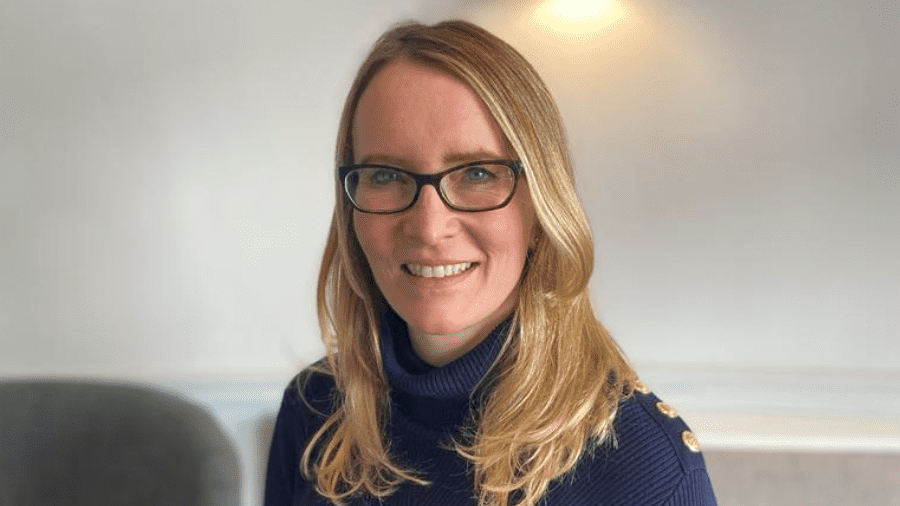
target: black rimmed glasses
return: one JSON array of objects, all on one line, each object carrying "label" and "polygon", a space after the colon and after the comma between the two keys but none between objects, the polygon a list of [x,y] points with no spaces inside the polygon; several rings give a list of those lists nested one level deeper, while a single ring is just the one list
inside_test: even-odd
[{"label": "black rimmed glasses", "polygon": [[345,192],[356,209],[368,213],[385,214],[401,212],[413,206],[425,184],[434,186],[443,202],[452,209],[467,212],[477,212],[498,209],[508,204],[514,194],[519,174],[524,170],[521,162],[508,160],[486,160],[463,164],[437,174],[421,175],[385,165],[371,164],[352,165],[340,167],[338,172]]}]

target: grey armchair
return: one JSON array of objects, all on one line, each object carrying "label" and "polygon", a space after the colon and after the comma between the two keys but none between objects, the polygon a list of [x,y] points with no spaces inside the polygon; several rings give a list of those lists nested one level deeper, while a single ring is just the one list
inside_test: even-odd
[{"label": "grey armchair", "polygon": [[153,388],[131,384],[73,381],[0,380],[0,506],[158,506],[237,506],[240,502],[240,477],[239,460],[235,446],[216,421],[205,409],[181,397]]}]

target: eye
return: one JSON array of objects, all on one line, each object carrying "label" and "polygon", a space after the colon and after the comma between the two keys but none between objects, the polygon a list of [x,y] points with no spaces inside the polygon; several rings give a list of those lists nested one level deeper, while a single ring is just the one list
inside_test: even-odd
[{"label": "eye", "polygon": [[480,182],[485,181],[496,178],[496,176],[493,172],[486,168],[481,166],[477,166],[469,168],[465,171],[465,176],[466,180],[473,182]]},{"label": "eye", "polygon": [[374,169],[369,176],[371,182],[375,184],[387,184],[403,180],[403,174],[397,171],[389,169]]}]

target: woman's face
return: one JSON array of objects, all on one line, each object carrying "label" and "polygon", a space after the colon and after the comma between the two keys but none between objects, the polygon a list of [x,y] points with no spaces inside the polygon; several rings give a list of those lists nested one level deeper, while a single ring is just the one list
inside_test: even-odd
[{"label": "woman's face", "polygon": [[[400,213],[381,215],[353,211],[354,228],[378,286],[389,304],[407,323],[415,352],[431,365],[443,365],[470,350],[513,310],[535,219],[525,181],[521,176],[514,197],[506,207],[490,211],[469,213],[453,210],[444,204],[433,186],[424,186],[414,206]],[[352,127],[355,163],[381,163],[421,174],[433,174],[469,161],[515,158],[505,147],[504,137],[483,103],[466,84],[438,71],[400,59],[379,70],[362,94]],[[435,267],[471,264],[470,268],[450,275],[438,276]]]}]

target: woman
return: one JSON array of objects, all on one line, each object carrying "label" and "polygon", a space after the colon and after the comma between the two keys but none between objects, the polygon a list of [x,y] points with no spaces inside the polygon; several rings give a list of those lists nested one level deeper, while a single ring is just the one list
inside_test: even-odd
[{"label": "woman", "polygon": [[336,205],[319,279],[318,310],[327,356],[299,375],[286,392],[272,438],[265,505],[368,504],[450,505],[715,504],[697,442],[674,412],[643,387],[619,348],[593,315],[587,292],[594,256],[588,226],[577,197],[562,122],[551,95],[532,67],[509,45],[472,24],[456,21],[431,26],[405,24],[383,34],[362,66],[347,99],[338,136]]}]

